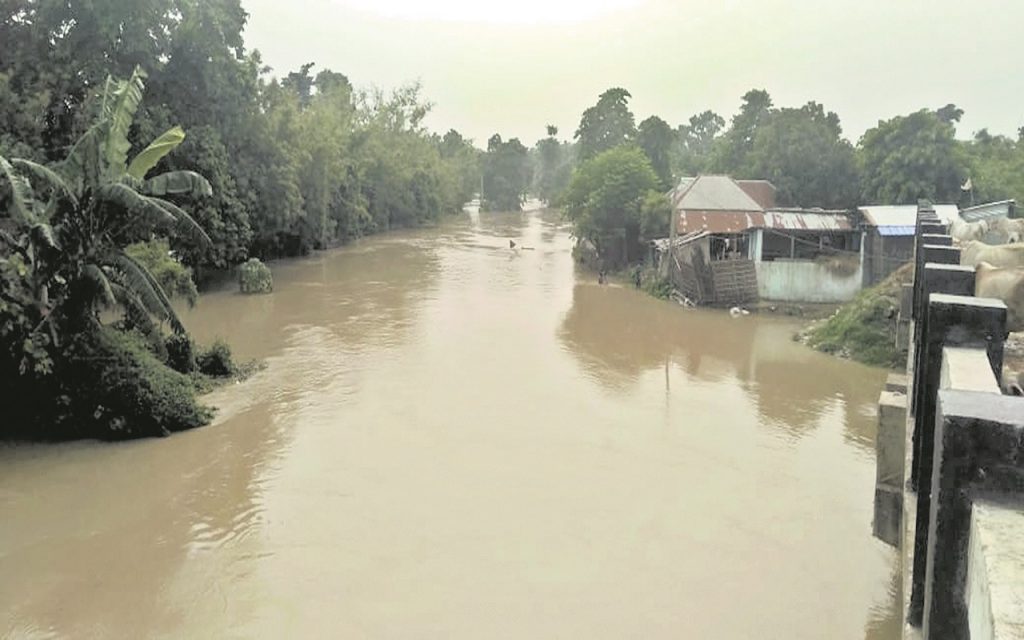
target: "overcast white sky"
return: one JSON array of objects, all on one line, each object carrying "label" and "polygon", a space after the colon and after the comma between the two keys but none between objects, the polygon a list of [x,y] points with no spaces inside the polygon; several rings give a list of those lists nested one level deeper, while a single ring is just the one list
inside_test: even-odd
[{"label": "overcast white sky", "polygon": [[814,99],[840,115],[845,135],[854,141],[881,118],[953,102],[966,111],[958,133],[964,138],[979,127],[1013,136],[1024,121],[1024,66],[1020,61],[1024,0],[242,0],[250,14],[246,44],[259,50],[277,75],[311,62],[346,74],[356,86],[376,85],[388,88],[419,79],[435,107],[427,123],[438,132],[454,127],[482,145],[492,133],[520,137],[528,146],[543,136],[546,123],[558,125],[561,138],[571,138],[583,110],[605,89],[618,85],[630,90],[637,120],[656,113],[674,126],[709,107],[728,119],[737,110],[741,95],[751,88],[767,88],[777,106],[797,106]]}]

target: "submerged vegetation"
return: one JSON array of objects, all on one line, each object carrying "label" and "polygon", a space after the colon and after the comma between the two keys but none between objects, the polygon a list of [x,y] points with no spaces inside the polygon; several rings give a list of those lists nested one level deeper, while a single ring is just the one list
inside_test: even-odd
[{"label": "submerged vegetation", "polygon": [[241,293],[253,294],[270,293],[273,289],[273,281],[271,269],[257,258],[251,258],[239,267],[239,285]]}]

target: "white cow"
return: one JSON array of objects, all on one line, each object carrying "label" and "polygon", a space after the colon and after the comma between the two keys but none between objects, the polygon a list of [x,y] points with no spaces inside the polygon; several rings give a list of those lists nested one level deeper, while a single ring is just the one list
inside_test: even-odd
[{"label": "white cow", "polygon": [[1003,301],[1007,308],[1007,331],[1012,332],[1024,331],[1024,267],[1018,267],[998,268],[987,262],[983,261],[977,264],[976,271],[975,295],[979,297],[999,299]]},{"label": "white cow", "polygon": [[990,245],[974,240],[960,243],[962,265],[975,266],[982,262],[986,262],[995,267],[1024,267],[1024,243],[1010,244]]},{"label": "white cow", "polygon": [[949,229],[949,234],[956,240],[960,242],[975,241],[981,241],[989,231],[989,224],[985,221],[969,222],[957,217],[951,223]]},{"label": "white cow", "polygon": [[1024,241],[1024,219],[1016,219],[1000,218],[989,222],[989,233],[998,237],[1001,244],[1019,243]]}]

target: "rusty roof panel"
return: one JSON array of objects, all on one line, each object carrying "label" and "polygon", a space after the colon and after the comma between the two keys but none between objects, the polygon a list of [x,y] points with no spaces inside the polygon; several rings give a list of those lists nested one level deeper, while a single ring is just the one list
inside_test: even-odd
[{"label": "rusty roof panel", "polygon": [[714,211],[684,210],[679,212],[677,232],[682,233],[688,233],[703,230],[716,234],[740,233],[750,228],[763,224],[763,214],[755,212],[712,210]]},{"label": "rusty roof panel", "polygon": [[853,227],[849,217],[845,212],[816,210],[772,210],[764,213],[740,211],[702,211],[684,210],[679,212],[677,232],[686,233],[703,230],[716,234],[728,234],[741,233],[749,229],[758,228],[831,232],[852,231]]},{"label": "rusty roof panel", "polygon": [[851,231],[853,227],[849,217],[846,212],[838,211],[810,210],[772,210],[765,213],[767,228],[789,230],[824,231],[834,232],[839,231]]}]

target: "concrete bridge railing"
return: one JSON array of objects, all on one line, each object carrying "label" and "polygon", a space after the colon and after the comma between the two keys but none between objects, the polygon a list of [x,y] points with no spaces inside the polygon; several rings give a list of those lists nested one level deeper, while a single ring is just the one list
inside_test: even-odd
[{"label": "concrete bridge railing", "polygon": [[1002,301],[974,297],[975,268],[960,266],[960,252],[927,202],[919,206],[913,286],[905,288],[900,320],[910,319],[902,333],[909,344],[907,377],[893,376],[880,398],[874,534],[900,550],[903,591],[904,637],[949,640],[988,638],[1024,638],[1024,398],[1001,395],[1001,381],[1007,309]]}]

